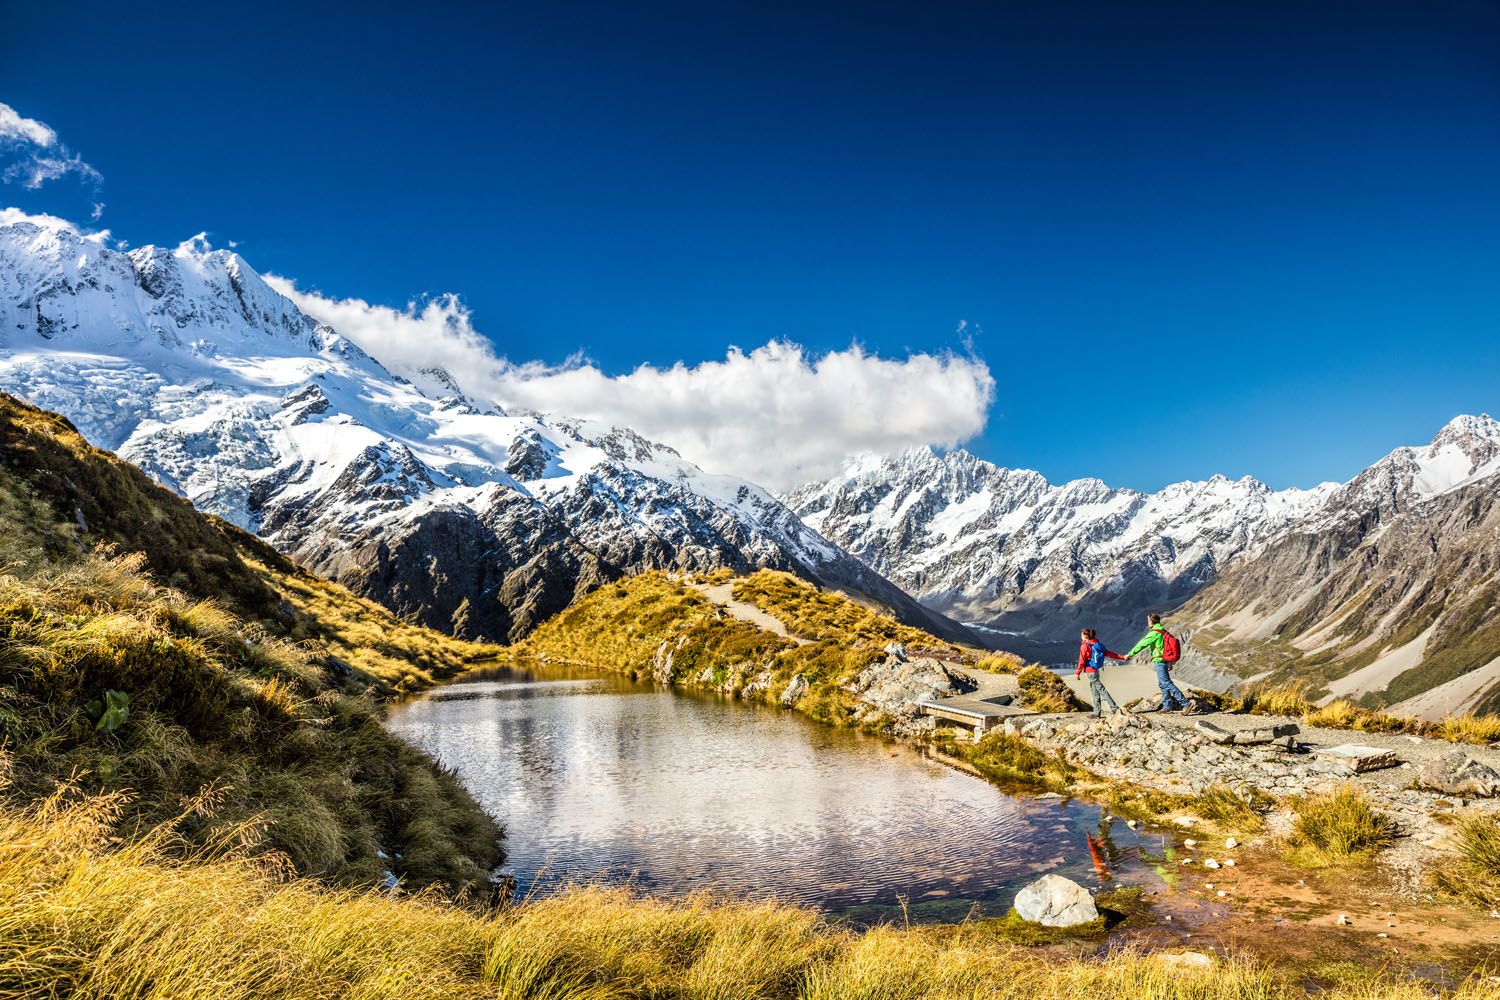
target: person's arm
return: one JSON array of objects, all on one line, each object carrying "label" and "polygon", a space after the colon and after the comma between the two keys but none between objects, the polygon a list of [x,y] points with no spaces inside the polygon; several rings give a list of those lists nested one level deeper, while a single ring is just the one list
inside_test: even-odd
[{"label": "person's arm", "polygon": [[1154,638],[1154,632],[1148,632],[1126,655],[1127,659],[1132,658],[1139,652],[1152,646]]},{"label": "person's arm", "polygon": [[1111,659],[1125,661],[1129,659],[1129,656],[1122,655],[1106,649],[1104,655]]}]

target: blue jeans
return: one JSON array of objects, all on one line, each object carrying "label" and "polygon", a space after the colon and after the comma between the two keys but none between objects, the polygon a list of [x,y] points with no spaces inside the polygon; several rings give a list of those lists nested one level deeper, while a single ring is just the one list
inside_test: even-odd
[{"label": "blue jeans", "polygon": [[1103,684],[1098,672],[1086,672],[1090,684],[1093,713],[1096,717],[1100,716],[1106,703],[1111,711],[1118,711],[1119,707]]},{"label": "blue jeans", "polygon": [[1153,664],[1155,669],[1159,687],[1163,698],[1162,706],[1163,710],[1181,709],[1188,707],[1189,701],[1187,697],[1175,684],[1171,679],[1167,663],[1158,661]]}]

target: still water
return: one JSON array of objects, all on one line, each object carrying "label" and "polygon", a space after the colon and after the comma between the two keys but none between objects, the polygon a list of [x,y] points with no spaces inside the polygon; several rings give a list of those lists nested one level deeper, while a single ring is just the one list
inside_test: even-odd
[{"label": "still water", "polygon": [[817,724],[798,714],[719,698],[681,694],[612,677],[541,667],[488,673],[484,679],[451,684],[392,710],[389,727],[456,771],[481,804],[505,825],[509,860],[504,871],[518,878],[519,894],[546,893],[574,880],[628,882],[649,893],[678,895],[704,889],[732,897],[772,897],[804,903],[862,922],[898,917],[904,904],[911,920],[960,920],[973,908],[995,916],[1009,909],[1016,888],[1051,870],[1090,886],[1102,884],[1085,835],[1104,836],[1099,857],[1116,883],[1155,884],[1162,838],[1106,821],[1098,804],[1012,796],[895,743]]}]

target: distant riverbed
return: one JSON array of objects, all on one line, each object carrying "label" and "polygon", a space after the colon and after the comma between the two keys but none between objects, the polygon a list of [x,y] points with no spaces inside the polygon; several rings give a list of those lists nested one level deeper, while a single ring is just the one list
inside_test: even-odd
[{"label": "distant riverbed", "polygon": [[799,714],[632,683],[620,678],[551,667],[500,670],[442,687],[392,710],[388,726],[456,771],[481,804],[507,827],[508,873],[519,881],[519,895],[550,892],[571,881],[629,882],[649,893],[676,896],[707,889],[729,897],[773,897],[813,906],[863,923],[901,916],[903,903],[912,921],[959,920],[974,908],[987,915],[1003,915],[1020,885],[1046,872],[1058,872],[1088,885],[1102,884],[1084,834],[1104,835],[1100,858],[1118,884],[1159,884],[1152,855],[1164,850],[1163,839],[1108,821],[1099,804],[1014,796],[928,759],[908,746],[814,723]]}]

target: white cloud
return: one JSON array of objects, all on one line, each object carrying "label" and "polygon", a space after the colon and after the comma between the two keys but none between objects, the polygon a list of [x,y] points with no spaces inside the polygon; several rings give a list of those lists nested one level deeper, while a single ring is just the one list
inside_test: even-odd
[{"label": "white cloud", "polygon": [[773,341],[748,353],[732,347],[723,360],[663,368],[645,364],[626,374],[612,376],[581,360],[555,367],[538,363],[514,364],[496,356],[489,341],[474,329],[469,312],[455,295],[446,295],[398,310],[355,299],[336,300],[298,289],[289,279],[267,276],[269,282],[314,318],[331,325],[396,372],[409,376],[430,365],[445,368],[470,395],[508,407],[597,419],[628,427],[669,445],[710,471],[733,473],[778,490],[833,475],[850,456],[862,452],[892,453],[916,445],[953,446],[982,431],[995,386],[990,371],[982,360],[950,354],[915,354],[900,360],[878,357],[856,346],[818,356],[791,342]]},{"label": "white cloud", "polygon": [[[72,174],[96,188],[103,181],[99,172],[61,142],[53,129],[41,121],[24,117],[7,104],[0,103],[0,179],[7,183],[19,183],[27,189],[35,189],[50,181]],[[102,204],[98,204],[98,210],[102,211]]]}]

